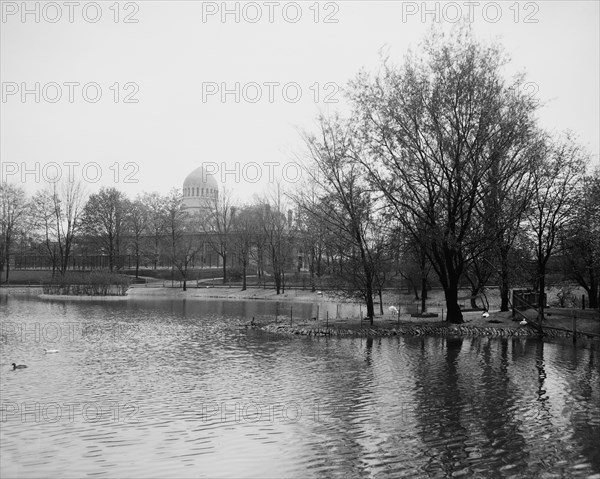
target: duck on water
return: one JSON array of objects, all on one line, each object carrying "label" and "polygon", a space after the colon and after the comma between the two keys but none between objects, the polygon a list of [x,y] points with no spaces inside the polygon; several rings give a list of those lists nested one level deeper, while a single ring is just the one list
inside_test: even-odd
[{"label": "duck on water", "polygon": [[16,363],[12,363],[13,369],[14,370],[19,369],[23,369],[29,367],[26,365],[17,365]]}]

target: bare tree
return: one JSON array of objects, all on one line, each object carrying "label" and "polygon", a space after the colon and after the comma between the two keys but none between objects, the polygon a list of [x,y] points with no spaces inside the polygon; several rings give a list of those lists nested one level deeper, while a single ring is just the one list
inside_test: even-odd
[{"label": "bare tree", "polygon": [[588,293],[590,308],[599,308],[600,274],[600,167],[597,167],[592,174],[584,178],[582,199],[575,213],[574,219],[570,226],[566,228],[562,239],[563,253],[567,276],[577,281]]},{"label": "bare tree", "polygon": [[261,282],[266,289],[266,260],[267,240],[264,225],[264,214],[265,204],[260,200],[255,198],[255,204],[251,206],[256,212],[257,229],[254,234],[253,241],[253,245],[249,250],[249,260],[255,260],[259,286]]},{"label": "bare tree", "polygon": [[53,275],[57,268],[62,275],[68,270],[68,265],[75,239],[80,231],[81,221],[85,199],[85,193],[81,181],[63,181],[52,183],[34,195],[32,202],[31,214],[34,225],[41,237],[45,250],[53,265]]},{"label": "bare tree", "polygon": [[427,312],[426,302],[428,298],[429,280],[429,276],[432,268],[425,249],[426,241],[425,230],[421,233],[422,239],[416,242],[410,232],[406,232],[403,228],[399,228],[398,237],[398,244],[401,267],[399,273],[402,277],[406,279],[412,287],[415,294],[415,299],[421,300],[421,312]]},{"label": "bare tree", "polygon": [[[313,215],[301,208],[298,208],[296,223],[298,230],[298,240],[301,247],[304,263],[308,266],[310,287],[312,292],[316,292],[316,279],[322,275],[323,270],[322,265],[326,247],[325,243],[327,231],[323,224]],[[312,202],[316,202],[316,193],[314,189],[314,183],[312,183],[306,193]]]},{"label": "bare tree", "polygon": [[476,207],[488,187],[484,179],[492,171],[499,144],[506,144],[504,149],[514,141],[506,132],[529,123],[534,105],[530,98],[513,85],[507,85],[500,72],[505,62],[501,49],[496,45],[483,45],[473,39],[469,30],[464,27],[452,33],[448,39],[435,31],[425,43],[419,55],[408,55],[401,67],[393,67],[386,60],[381,74],[372,80],[363,73],[352,84],[352,97],[356,112],[356,121],[361,123],[362,140],[371,152],[364,162],[375,188],[382,191],[389,206],[395,210],[398,218],[416,242],[422,242],[425,251],[444,288],[449,323],[463,323],[463,317],[458,302],[458,287],[472,254],[476,254],[478,241],[472,230]]},{"label": "bare tree", "polygon": [[144,236],[148,229],[147,225],[149,217],[149,212],[148,208],[143,202],[143,198],[139,196],[133,201],[127,201],[125,216],[125,220],[129,239],[129,244],[133,249],[135,260],[135,277],[138,278],[139,274],[140,260],[144,251]]},{"label": "bare tree", "polygon": [[[533,192],[531,185],[531,170],[535,164],[534,160],[537,134],[531,112],[535,110],[537,100],[516,95],[508,98],[514,103],[510,110],[519,113],[521,120],[516,122],[514,116],[506,116],[498,122],[499,133],[492,141],[490,150],[491,166],[484,178],[483,196],[477,206],[476,228],[480,242],[478,248],[483,257],[473,259],[478,264],[472,265],[470,280],[474,295],[483,287],[494,271],[498,273],[501,298],[501,311],[508,311],[510,289],[515,278],[514,269],[511,259],[513,248],[522,229],[521,224],[532,198]],[[518,78],[514,88],[523,80]]]},{"label": "bare tree", "polygon": [[321,117],[319,137],[312,135],[305,135],[305,141],[315,168],[307,170],[313,183],[318,184],[320,191],[317,195],[298,194],[296,200],[300,207],[333,234],[337,246],[340,276],[352,282],[365,302],[367,313],[372,325],[375,313],[373,297],[377,263],[376,253],[377,249],[375,205],[373,195],[364,179],[364,170],[357,159],[359,155],[353,139],[355,134],[350,124],[336,117],[329,120]]},{"label": "bare tree", "polygon": [[531,207],[527,216],[527,220],[533,244],[534,254],[537,270],[537,281],[539,294],[538,309],[538,322],[544,320],[545,294],[545,280],[547,263],[554,252],[560,232],[569,226],[574,219],[576,210],[581,202],[582,196],[581,186],[587,158],[587,154],[568,134],[565,137],[553,140],[546,136],[542,137],[538,143],[535,167],[532,170],[532,186],[534,193]]},{"label": "bare tree", "polygon": [[282,187],[280,182],[276,182],[273,186],[272,190],[263,197],[260,204],[262,233],[264,247],[270,261],[276,294],[280,294],[285,292],[285,268],[290,259],[291,247],[290,241],[291,225],[286,216],[286,212],[291,212]]},{"label": "bare tree", "polygon": [[156,192],[144,193],[141,200],[147,209],[147,227],[152,239],[153,259],[153,269],[157,269],[158,262],[160,255],[160,247],[161,239],[166,230],[166,218],[167,198]]},{"label": "bare tree", "polygon": [[260,235],[261,221],[261,215],[260,208],[256,206],[244,206],[238,211],[236,208],[232,214],[232,227],[234,234],[236,248],[237,246],[239,262],[242,268],[242,291],[247,290],[247,272],[249,264],[251,250],[255,244],[256,238]]},{"label": "bare tree", "polygon": [[192,249],[195,239],[191,231],[190,219],[183,207],[183,196],[179,189],[173,188],[166,197],[165,210],[165,229],[167,234],[168,250],[171,263],[172,274],[176,266],[183,278],[183,290],[187,290],[187,269],[196,251]]},{"label": "bare tree", "polygon": [[204,202],[204,207],[199,216],[201,228],[207,236],[209,246],[222,258],[223,284],[227,283],[227,262],[231,240],[232,218],[232,214],[235,208],[233,201],[232,192],[226,189],[222,189],[218,195],[206,198]]},{"label": "bare tree", "polygon": [[28,207],[28,203],[23,188],[5,183],[1,183],[0,189],[0,272],[6,271],[5,276],[5,280],[8,284],[9,278],[11,253],[14,245],[15,238],[24,232],[26,226]]},{"label": "bare tree", "polygon": [[187,291],[187,284],[189,268],[193,263],[202,246],[198,239],[197,223],[186,219],[178,228],[175,240],[172,258],[172,262],[177,269],[183,281],[183,291]]}]

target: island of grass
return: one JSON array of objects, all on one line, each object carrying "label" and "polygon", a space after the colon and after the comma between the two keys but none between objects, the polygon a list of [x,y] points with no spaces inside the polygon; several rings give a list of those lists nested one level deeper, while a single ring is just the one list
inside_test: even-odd
[{"label": "island of grass", "polygon": [[402,335],[453,336],[523,337],[573,338],[573,316],[577,317],[575,338],[600,340],[600,323],[597,310],[577,311],[566,309],[553,308],[546,311],[547,316],[540,329],[537,325],[536,311],[529,311],[524,314],[527,318],[527,324],[522,324],[520,320],[514,320],[511,312],[491,312],[488,318],[483,318],[480,312],[464,312],[465,324],[454,324],[440,321],[436,318],[414,318],[407,315],[396,318],[380,318],[372,325],[359,319],[305,321],[297,321],[291,324],[289,321],[271,322],[259,325],[261,329],[268,333],[302,336],[363,337],[378,337]]}]

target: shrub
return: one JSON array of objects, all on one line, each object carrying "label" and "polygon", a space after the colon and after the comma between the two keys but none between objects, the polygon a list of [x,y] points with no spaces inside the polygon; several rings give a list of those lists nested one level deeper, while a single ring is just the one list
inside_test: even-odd
[{"label": "shrub", "polygon": [[44,294],[65,295],[113,296],[124,296],[129,287],[130,281],[128,277],[113,272],[103,271],[93,271],[89,273],[81,273],[69,272],[49,280],[43,284],[43,290]]}]

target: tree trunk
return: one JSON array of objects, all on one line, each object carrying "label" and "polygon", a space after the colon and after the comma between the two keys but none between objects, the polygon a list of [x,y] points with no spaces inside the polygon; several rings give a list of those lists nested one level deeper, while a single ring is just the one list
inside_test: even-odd
[{"label": "tree trunk", "polygon": [[9,240],[6,240],[5,243],[4,260],[6,264],[6,268],[5,281],[8,285],[9,278],[10,262],[9,254],[10,250],[10,247]]},{"label": "tree trunk", "polygon": [[281,292],[281,281],[279,272],[275,271],[274,270],[274,276],[276,293],[278,296]]},{"label": "tree trunk", "polygon": [[501,303],[501,307],[500,310],[503,311],[509,311],[509,300],[510,290],[508,286],[504,281],[504,278],[502,278],[502,282],[500,286]]},{"label": "tree trunk", "polygon": [[463,268],[464,263],[461,259],[460,254],[445,245],[442,250],[434,253],[436,257],[436,262],[439,269],[438,274],[444,290],[447,312],[447,322],[455,324],[461,324],[464,322],[462,313],[458,301],[458,295],[459,281]]},{"label": "tree trunk", "polygon": [[[425,313],[426,311],[427,290],[427,281],[426,277],[422,277],[421,288],[421,313]],[[417,299],[419,299],[418,297],[417,295]]]},{"label": "tree trunk", "polygon": [[116,263],[117,271],[120,271],[123,267],[123,262],[121,256],[120,240],[120,236],[117,231],[116,240]]},{"label": "tree trunk", "polygon": [[114,267],[114,257],[115,257],[113,241],[112,237],[109,237],[109,271],[112,272]]},{"label": "tree trunk", "polygon": [[447,288],[444,290],[446,302],[447,312],[447,322],[455,324],[461,324],[464,322],[462,313],[458,304],[458,281],[451,281]]},{"label": "tree trunk", "polygon": [[243,282],[242,287],[242,291],[245,291],[247,288],[247,277],[246,279],[247,271],[247,263],[244,259],[242,262],[242,276]]},{"label": "tree trunk", "polygon": [[[412,286],[415,296],[415,300],[420,300],[418,289],[416,283],[411,280],[410,283]],[[408,290],[407,293],[410,293],[410,290]]]},{"label": "tree trunk", "polygon": [[539,289],[538,296],[538,325],[542,326],[541,323],[544,319],[544,311],[545,303],[544,299],[545,287],[545,264],[541,263],[538,266]]},{"label": "tree trunk", "polygon": [[154,252],[154,265],[153,269],[156,270],[159,256],[158,240],[158,236],[155,236],[154,241],[155,242],[154,247],[155,245]]},{"label": "tree trunk", "polygon": [[366,301],[367,315],[370,321],[370,325],[373,325],[374,321],[374,309],[373,296],[372,287],[369,285],[367,289],[365,297]]},{"label": "tree trunk", "polygon": [[478,309],[477,303],[476,302],[477,296],[479,292],[479,288],[477,287],[475,287],[471,289],[471,293],[470,304],[472,309]]},{"label": "tree trunk", "polygon": [[505,248],[501,248],[500,255],[501,272],[500,273],[500,284],[501,306],[500,311],[509,311],[509,305],[510,285],[509,281],[508,260],[508,250]]},{"label": "tree trunk", "polygon": [[589,300],[589,307],[593,309],[600,307],[598,301],[599,294],[599,287],[598,280],[593,271],[590,271],[590,284],[588,292]]},{"label": "tree trunk", "polygon": [[223,271],[223,284],[226,284],[227,278],[226,264],[227,262],[227,254],[223,252],[222,257],[223,263],[222,267]]},{"label": "tree trunk", "polygon": [[383,316],[384,314],[383,304],[382,297],[382,289],[380,288],[379,287],[378,292],[380,307],[380,315]]}]

